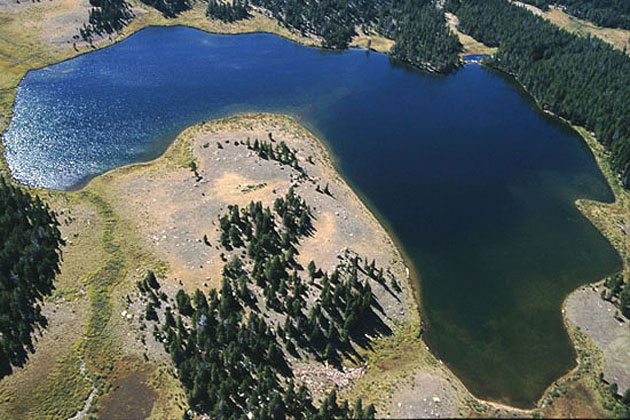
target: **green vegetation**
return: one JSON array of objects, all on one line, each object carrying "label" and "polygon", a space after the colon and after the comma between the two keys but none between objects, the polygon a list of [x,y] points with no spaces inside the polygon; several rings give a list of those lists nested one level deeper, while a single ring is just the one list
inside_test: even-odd
[{"label": "green vegetation", "polygon": [[459,64],[459,58],[458,54],[462,48],[457,36],[452,33],[448,28],[443,10],[436,7],[435,2],[428,0],[421,1],[403,0],[394,0],[391,5],[392,15],[388,17],[388,27],[394,26],[384,33],[396,41],[391,51],[392,56],[419,68],[425,68],[439,72],[448,72],[454,70]]},{"label": "green vegetation", "polygon": [[305,170],[300,166],[297,158],[296,151],[290,149],[283,140],[275,147],[269,142],[256,139],[252,145],[251,140],[248,138],[245,143],[249,149],[254,151],[260,158],[267,160],[274,160],[284,165],[291,166],[299,172],[305,177],[307,177]]},{"label": "green vegetation", "polygon": [[286,26],[297,30],[304,34],[313,34],[322,38],[324,46],[331,48],[346,49],[355,33],[354,27],[370,25],[375,12],[376,1],[366,0],[326,0],[322,1],[308,0],[252,0],[252,4],[267,9],[272,13],[273,17]]},{"label": "green vegetation", "polygon": [[206,16],[218,19],[224,22],[229,23],[245,19],[249,17],[249,5],[248,0],[236,0],[232,2],[222,2],[218,0],[208,0],[208,5],[206,11]]},{"label": "green vegetation", "polygon": [[603,299],[613,302],[626,318],[630,319],[630,282],[624,282],[623,273],[619,273],[608,278],[604,283],[606,289],[602,290],[601,295]]},{"label": "green vegetation", "polygon": [[298,30],[303,34],[313,34],[322,38],[324,47],[342,49],[347,47],[355,33],[355,26],[366,32],[375,31],[381,35],[394,39],[396,43],[391,51],[392,56],[418,67],[446,73],[459,65],[458,52],[462,49],[458,39],[448,30],[444,13],[434,0],[356,0],[352,1],[338,0],[317,1],[311,0],[252,0],[252,4],[268,9],[277,20],[288,27]]},{"label": "green vegetation", "polygon": [[95,35],[111,34],[120,31],[134,16],[130,9],[129,5],[123,0],[90,0],[90,5],[93,6],[90,10],[89,15],[89,24],[85,24],[79,31],[82,38],[85,40],[91,41]]},{"label": "green vegetation", "polygon": [[609,44],[591,37],[579,37],[564,31],[525,9],[503,0],[449,0],[446,7],[458,16],[460,21],[459,28],[489,46],[499,46],[498,52],[486,61],[488,65],[515,76],[528,90],[543,108],[595,133],[598,139],[611,153],[612,167],[620,175],[623,186],[630,187],[630,124],[628,120],[630,113],[630,86],[627,81],[630,70],[630,57],[612,48]]},{"label": "green vegetation", "polygon": [[4,178],[0,176],[0,236],[3,240],[0,244],[0,307],[3,311],[0,315],[0,377],[12,372],[12,366],[22,366],[26,360],[29,352],[34,352],[32,336],[35,329],[46,327],[47,323],[46,318],[42,315],[40,304],[45,297],[51,294],[54,288],[53,279],[59,272],[61,257],[60,247],[64,244],[58,229],[59,224],[47,204],[42,203],[40,199],[8,183]]},{"label": "green vegetation", "polygon": [[169,18],[173,18],[182,12],[187,10],[191,8],[191,3],[187,0],[140,0],[145,4],[156,9],[161,12],[163,16]]},{"label": "green vegetation", "polygon": [[615,0],[522,0],[523,2],[531,4],[545,10],[554,5],[560,6],[572,15],[604,27],[630,29],[630,2]]},{"label": "green vegetation", "polygon": [[250,413],[255,418],[281,419],[375,418],[374,406],[363,407],[359,399],[351,409],[347,402],[339,403],[334,389],[316,408],[308,390],[302,385],[298,387],[294,384],[287,354],[299,358],[310,355],[316,359],[340,367],[342,357],[361,357],[354,348],[369,347],[369,336],[392,334],[372,309],[379,308],[370,286],[369,278],[387,288],[384,272],[375,264],[350,253],[339,256],[340,262],[331,274],[325,273],[311,261],[308,265],[308,281],[303,281],[298,272],[305,270],[295,259],[300,240],[314,233],[310,208],[291,188],[285,196],[276,199],[272,210],[258,202],[252,202],[244,209],[232,204],[219,219],[221,245],[233,256],[224,264],[222,286],[219,291],[212,289],[207,295],[197,289],[192,296],[180,289],[175,296],[176,307],[172,308],[159,299],[159,284],[151,271],[137,286],[147,303],[145,319],[158,321],[153,331],[156,340],[163,343],[177,369],[178,377],[186,390],[190,406],[197,412],[220,418],[239,418]]}]

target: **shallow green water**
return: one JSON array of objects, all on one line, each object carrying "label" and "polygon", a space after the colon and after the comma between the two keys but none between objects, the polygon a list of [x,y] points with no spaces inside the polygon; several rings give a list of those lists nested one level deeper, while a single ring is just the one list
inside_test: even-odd
[{"label": "shallow green water", "polygon": [[520,406],[532,406],[548,384],[574,366],[575,355],[562,324],[561,303],[567,293],[582,284],[596,280],[619,269],[621,262],[614,250],[572,204],[576,198],[611,200],[612,196],[589,151],[578,136],[562,123],[537,111],[518,86],[501,76],[474,63],[447,77],[433,76],[398,65],[382,55],[355,50],[337,53],[302,47],[270,35],[217,36],[186,28],[147,28],[115,46],[28,74],[18,89],[14,118],[4,137],[6,157],[14,176],[23,183],[57,189],[70,189],[113,167],[158,156],[181,129],[196,122],[241,111],[291,112],[326,139],[341,171],[395,235],[421,279],[422,306],[427,328],[426,338],[431,347],[477,396]]}]

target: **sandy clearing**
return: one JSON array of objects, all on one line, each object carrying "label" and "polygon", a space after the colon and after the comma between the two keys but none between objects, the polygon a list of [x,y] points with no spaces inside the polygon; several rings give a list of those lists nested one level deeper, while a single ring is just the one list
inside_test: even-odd
[{"label": "sandy clearing", "polygon": [[[163,157],[152,162],[119,168],[95,179],[87,188],[98,191],[111,205],[123,224],[129,227],[145,249],[165,263],[166,277],[161,283],[164,291],[172,297],[181,285],[190,292],[197,288],[205,289],[219,285],[223,261],[245,250],[226,251],[218,247],[218,216],[226,212],[228,204],[246,205],[253,200],[271,206],[276,198],[284,195],[292,185],[311,207],[315,218],[316,234],[304,239],[298,248],[298,260],[305,267],[311,259],[325,270],[331,270],[339,261],[337,257],[349,248],[395,275],[403,289],[402,295],[397,296],[376,282],[371,281],[372,289],[385,314],[381,315],[383,322],[394,328],[399,322],[417,322],[417,310],[402,258],[388,234],[351,189],[337,173],[325,148],[319,140],[290,117],[266,114],[249,114],[203,123],[183,132]],[[308,180],[300,178],[298,170],[274,161],[260,158],[243,144],[247,138],[269,141],[269,132],[277,145],[281,140],[296,151],[300,164],[308,173]],[[465,391],[459,382],[444,372],[457,386],[451,386],[441,391],[445,401],[452,401],[452,414],[462,407],[459,396]],[[170,150],[187,151],[195,160],[199,178],[188,168],[172,164],[178,159]],[[165,360],[165,353],[149,334],[145,334],[147,345],[142,347],[153,360]],[[314,366],[304,368],[303,374],[315,387],[324,386],[315,376],[322,376],[321,367]],[[440,378],[438,373],[421,377],[417,387],[422,388]],[[143,304],[135,301],[126,307],[136,318],[143,312]],[[333,378],[323,381],[324,385],[340,380],[345,383],[347,375],[331,373]],[[418,404],[429,414],[433,399]],[[318,184],[323,189],[328,183],[332,196],[316,191]],[[422,347],[417,357],[431,357]],[[416,397],[411,392],[404,395],[414,404]],[[414,365],[423,373],[424,365]],[[350,377],[360,376],[352,369]],[[204,244],[204,234],[211,245]],[[270,315],[270,322],[279,321]]]},{"label": "sandy clearing", "polygon": [[567,319],[580,327],[581,331],[588,335],[602,351],[604,356],[604,364],[603,368],[604,378],[610,383],[617,383],[620,394],[630,387],[630,329],[627,322],[622,322],[613,317],[618,309],[610,302],[601,299],[599,287],[586,286],[572,293],[567,300],[565,306]]}]

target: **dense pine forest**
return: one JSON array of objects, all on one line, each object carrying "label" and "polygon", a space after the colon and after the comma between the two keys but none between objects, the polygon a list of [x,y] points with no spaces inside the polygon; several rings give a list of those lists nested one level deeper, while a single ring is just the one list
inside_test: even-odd
[{"label": "dense pine forest", "polygon": [[249,5],[248,0],[236,0],[231,3],[227,3],[216,0],[208,0],[208,5],[206,11],[207,16],[213,18],[218,19],[224,22],[229,23],[245,19],[249,17]]},{"label": "dense pine forest", "polygon": [[499,46],[498,52],[486,61],[488,65],[515,76],[536,99],[542,107],[594,132],[611,153],[612,165],[620,173],[624,186],[630,187],[630,86],[628,82],[630,73],[630,57],[613,49],[609,44],[592,37],[579,37],[568,33],[523,8],[502,0],[449,0],[446,7],[459,17],[461,30],[490,46]]},{"label": "dense pine forest", "polygon": [[579,18],[593,22],[598,25],[608,27],[630,29],[630,2],[623,0],[522,0],[522,1],[536,6],[544,10],[548,9],[549,6],[556,5],[563,8],[570,14]]},{"label": "dense pine forest", "polygon": [[61,258],[60,247],[63,243],[55,216],[38,197],[34,197],[19,188],[13,186],[0,177],[0,249],[0,321],[0,378],[12,372],[12,366],[21,366],[26,360],[29,352],[33,351],[32,335],[37,328],[44,328],[47,324],[46,318],[42,315],[40,305],[44,297],[51,294],[54,288],[53,279],[58,272]]},{"label": "dense pine forest", "polygon": [[308,0],[252,0],[252,4],[269,10],[278,21],[305,34],[312,34],[322,37],[324,46],[331,48],[346,48],[356,34],[355,26],[367,32],[373,31],[393,39],[397,42],[391,52],[392,56],[418,67],[443,72],[452,71],[459,63],[458,52],[462,49],[458,39],[448,30],[444,13],[433,0],[330,0],[323,1]]},{"label": "dense pine forest", "polygon": [[[291,188],[285,196],[276,199],[272,209],[254,201],[244,208],[233,205],[218,220],[221,247],[233,256],[224,260],[222,286],[219,290],[212,289],[206,294],[197,289],[192,296],[180,289],[172,301],[162,292],[155,275],[151,272],[137,285],[146,303],[145,319],[154,322],[153,334],[157,341],[163,343],[177,369],[178,377],[186,390],[190,406],[195,412],[217,418],[236,418],[284,419],[375,418],[374,406],[363,407],[360,399],[351,406],[346,402],[339,403],[334,390],[317,407],[306,387],[294,384],[287,354],[299,359],[309,357],[339,367],[343,357],[358,357],[354,346],[369,346],[368,336],[392,333],[374,312],[380,308],[372,292],[370,282],[381,284],[394,295],[402,291],[394,277],[366,259],[348,251],[338,257],[340,261],[332,273],[323,272],[312,260],[305,269],[295,259],[301,239],[314,233],[310,208]],[[204,235],[205,245],[212,245]]]},{"label": "dense pine forest", "polygon": [[[396,58],[420,68],[433,70],[439,72],[449,72],[458,67],[460,62],[458,54],[462,47],[457,37],[447,27],[444,11],[432,0],[417,1],[409,0],[394,0],[386,10],[390,10],[392,14],[386,14],[386,18],[380,20],[381,27],[380,32],[396,41],[390,53]],[[387,27],[382,27],[384,22]]]}]

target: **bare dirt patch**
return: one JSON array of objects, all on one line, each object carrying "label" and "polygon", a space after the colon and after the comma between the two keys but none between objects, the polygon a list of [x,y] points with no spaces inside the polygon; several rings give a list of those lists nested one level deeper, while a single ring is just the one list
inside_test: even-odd
[{"label": "bare dirt patch", "polygon": [[461,56],[468,55],[484,54],[491,55],[497,52],[497,47],[489,47],[470,36],[458,30],[459,20],[457,16],[451,13],[446,12],[445,15],[447,19],[447,23],[451,31],[458,36],[459,40],[463,47],[463,49],[460,54]]},{"label": "bare dirt patch", "polygon": [[392,406],[389,416],[392,418],[409,419],[424,418],[452,418],[460,416],[460,401],[458,400],[456,391],[451,383],[444,379],[443,375],[421,371],[419,371],[407,385],[397,390],[392,401]]},{"label": "bare dirt patch", "polygon": [[[267,206],[273,206],[274,199],[283,196],[292,185],[314,210],[316,234],[303,241],[298,259],[305,268],[312,258],[323,270],[331,270],[338,261],[337,256],[347,247],[383,267],[389,267],[403,282],[406,276],[402,259],[387,234],[343,180],[337,176],[327,154],[317,139],[289,118],[269,115],[255,115],[206,123],[188,144],[196,162],[199,178],[189,169],[165,164],[161,159],[151,164],[113,172],[104,176],[108,184],[105,193],[122,219],[136,231],[146,247],[168,265],[168,276],[177,288],[180,280],[187,290],[218,286],[224,259],[231,257],[218,248],[218,217],[232,204],[246,206],[252,201],[260,201]],[[301,165],[308,173],[309,181],[299,180],[299,171],[275,161],[263,159],[245,145],[246,140],[270,141],[270,133],[275,145],[283,141],[291,148],[297,150]],[[381,290],[384,308],[392,319],[404,319],[408,309],[405,302],[394,299],[391,294]],[[327,184],[332,196],[316,191],[318,184],[323,190]]]},{"label": "bare dirt patch", "polygon": [[[418,316],[403,260],[387,233],[335,170],[326,150],[319,140],[289,117],[265,114],[238,116],[200,124],[184,131],[163,157],[149,163],[119,168],[96,179],[88,186],[89,190],[98,191],[111,205],[123,224],[132,232],[143,248],[163,262],[162,289],[171,298],[181,286],[191,292],[198,288],[205,290],[220,285],[222,264],[236,251],[227,252],[219,246],[218,218],[232,204],[244,206],[255,200],[273,208],[273,202],[293,187],[313,210],[315,233],[301,241],[297,261],[304,267],[312,260],[325,271],[331,270],[348,250],[384,268],[387,274],[395,276],[403,289],[402,294],[393,293],[389,287],[370,280],[373,293],[383,309],[381,320],[395,332],[386,353],[403,352],[409,372],[421,371],[429,365],[417,360],[434,360],[420,339],[403,343],[397,338],[400,325],[406,324],[409,331],[419,328]],[[403,378],[400,359],[389,362],[382,359],[377,370],[358,359],[338,371],[302,358],[290,361],[300,375],[300,381],[311,385],[316,396],[333,387],[348,389],[360,378],[368,381],[376,373],[395,371],[389,378],[391,387],[379,391],[386,402]],[[126,323],[131,347],[147,354],[149,359],[168,365],[168,357],[149,331],[140,329],[136,321],[142,318],[144,307],[135,291],[129,289],[130,305],[122,295],[114,313],[120,312],[119,323]],[[308,176],[302,176],[298,170],[270,159],[263,159],[246,146],[247,138],[252,144],[256,139],[277,145],[283,142],[296,151],[299,163]],[[452,401],[454,413],[462,406],[459,395],[467,393],[461,385],[443,389],[444,401]],[[432,370],[432,379],[447,375],[446,371]],[[362,387],[356,391],[363,399],[370,399]],[[396,343],[403,345],[405,350],[391,348]],[[195,161],[196,174],[188,165]],[[272,325],[278,320],[268,314]],[[141,278],[143,273],[138,271],[133,278]],[[411,390],[407,397],[416,399]],[[429,405],[419,404],[430,411]],[[328,185],[329,194],[323,192]]]},{"label": "bare dirt patch", "polygon": [[604,300],[600,296],[600,289],[589,286],[580,289],[571,294],[566,303],[566,315],[569,320],[579,326],[582,332],[588,335],[604,354],[604,363],[603,368],[604,378],[610,383],[616,383],[622,393],[630,387],[630,331],[627,321],[622,321],[614,317],[617,309],[613,304]]},{"label": "bare dirt patch", "polygon": [[148,384],[149,380],[149,372],[145,369],[134,369],[129,371],[121,372],[117,378],[112,382],[112,390],[107,396],[100,400],[99,419],[104,420],[143,420],[150,416],[156,396],[156,391]]}]

